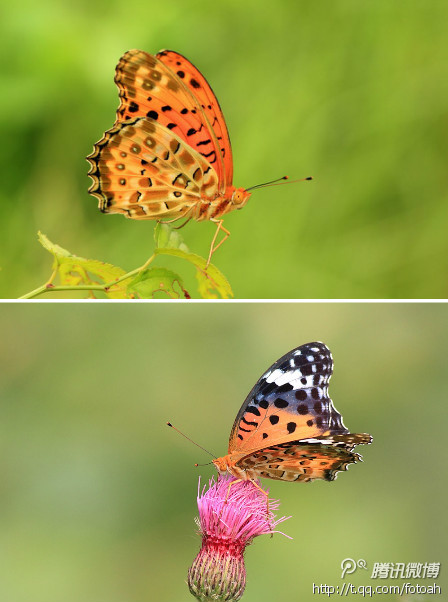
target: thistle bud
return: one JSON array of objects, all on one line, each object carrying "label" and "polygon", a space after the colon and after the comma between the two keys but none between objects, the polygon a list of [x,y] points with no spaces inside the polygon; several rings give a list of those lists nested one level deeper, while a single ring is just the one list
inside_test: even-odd
[{"label": "thistle bud", "polygon": [[[245,590],[246,574],[244,559],[245,548],[259,535],[275,533],[274,528],[287,517],[277,519],[272,511],[278,509],[279,501],[268,500],[267,496],[250,481],[236,481],[235,477],[218,475],[217,480],[211,478],[208,489],[198,490],[198,500],[199,517],[196,521],[202,538],[202,545],[200,550],[188,572],[188,583],[190,591],[199,601],[232,602],[240,600]],[[235,481],[229,489],[229,484]]]}]

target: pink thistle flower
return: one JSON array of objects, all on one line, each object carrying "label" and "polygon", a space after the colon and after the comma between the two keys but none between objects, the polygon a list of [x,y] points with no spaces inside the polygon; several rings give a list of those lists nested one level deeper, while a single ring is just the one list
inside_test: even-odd
[{"label": "pink thistle flower", "polygon": [[202,545],[200,550],[188,572],[188,583],[190,591],[199,601],[204,602],[210,600],[231,602],[239,600],[245,591],[246,575],[244,561],[244,553],[246,546],[250,544],[256,536],[275,533],[274,528],[289,517],[276,518],[273,511],[279,507],[279,501],[269,499],[269,514],[267,510],[267,497],[250,481],[238,481],[229,488],[229,484],[237,479],[229,475],[218,475],[216,482],[213,477],[209,482],[208,491],[205,486],[200,492],[200,479],[198,489],[198,500],[199,517],[196,521],[202,537]]}]

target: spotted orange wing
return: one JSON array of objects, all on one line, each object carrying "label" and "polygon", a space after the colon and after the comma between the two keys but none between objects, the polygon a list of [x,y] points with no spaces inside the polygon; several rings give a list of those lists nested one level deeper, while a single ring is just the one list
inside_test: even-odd
[{"label": "spotted orange wing", "polygon": [[218,182],[216,173],[204,158],[169,129],[152,120],[141,118],[119,122],[95,145],[94,152],[88,157],[91,167],[89,174],[94,182],[88,191],[99,199],[99,209],[105,213],[121,213],[133,219],[152,219],[169,218],[176,219],[187,215],[195,208],[199,215],[202,205],[206,209],[208,205],[207,198],[211,201],[216,197]]},{"label": "spotted orange wing", "polygon": [[115,81],[119,89],[120,103],[117,113],[117,121],[123,121],[137,117],[144,117],[154,120],[172,131],[206,159],[217,173],[220,193],[224,193],[227,186],[232,184],[233,172],[232,154],[228,132],[220,106],[211,88],[202,74],[183,56],[173,51],[167,50],[152,55],[140,50],[130,50],[124,54],[117,65]]},{"label": "spotted orange wing", "polygon": [[[331,481],[335,479],[338,472],[346,470],[348,466],[361,460],[361,456],[351,451],[345,438],[338,444],[332,439],[314,439],[314,443],[298,440],[263,449],[246,456],[237,463],[238,467],[247,470],[255,470],[260,477],[289,481],[312,481],[316,479]],[[372,437],[366,434],[355,435],[357,441],[353,445],[371,443]]]},{"label": "spotted orange wing", "polygon": [[[207,124],[212,137],[211,141],[200,140],[199,144],[201,148],[199,152],[213,164],[214,154],[221,154],[224,164],[224,171],[225,179],[221,178],[227,185],[231,185],[233,181],[233,160],[230,139],[224,116],[218,101],[208,82],[196,67],[180,54],[170,50],[165,50],[158,53],[157,57],[181,78],[199,102],[207,119]],[[217,168],[218,176],[220,176],[220,161],[218,161]]]},{"label": "spotted orange wing", "polygon": [[259,380],[249,394],[238,414],[231,432],[229,444],[229,453],[246,453],[236,463],[237,467],[254,471],[260,476],[283,480],[295,480],[334,479],[337,472],[360,459],[359,455],[351,452],[356,445],[372,442],[369,434],[353,434],[348,431],[328,394],[328,383],[333,371],[333,361],[330,351],[323,343],[313,342],[296,348],[278,360]]}]

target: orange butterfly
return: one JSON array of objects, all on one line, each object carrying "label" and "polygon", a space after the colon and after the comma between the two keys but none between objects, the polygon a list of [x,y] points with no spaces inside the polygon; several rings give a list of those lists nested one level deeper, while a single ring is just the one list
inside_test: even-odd
[{"label": "orange butterfly", "polygon": [[312,342],[292,350],[277,361],[257,382],[247,397],[236,418],[230,435],[228,455],[212,460],[220,473],[229,473],[239,480],[249,480],[253,482],[260,477],[289,481],[312,481],[316,479],[335,480],[338,471],[346,470],[348,465],[361,460],[361,456],[352,451],[357,444],[370,444],[373,438],[368,434],[351,434],[343,424],[342,417],[336,410],[328,394],[328,383],[333,371],[333,358],[327,346],[319,342]]},{"label": "orange butterfly", "polygon": [[[224,118],[217,99],[203,75],[183,56],[173,51],[165,50],[154,56],[139,50],[130,50],[124,54],[117,65],[115,81],[119,89],[120,102],[114,127],[106,132],[87,159],[91,165],[89,173],[93,181],[88,191],[99,199],[99,209],[105,213],[121,213],[131,219],[148,219],[176,221],[181,218],[214,221],[217,227],[210,249],[208,264],[212,255],[231,233],[222,226],[222,216],[235,209],[241,209],[247,202],[251,194],[248,190],[233,186],[233,162],[229,136]],[[215,245],[219,230],[223,230],[224,238]]]}]

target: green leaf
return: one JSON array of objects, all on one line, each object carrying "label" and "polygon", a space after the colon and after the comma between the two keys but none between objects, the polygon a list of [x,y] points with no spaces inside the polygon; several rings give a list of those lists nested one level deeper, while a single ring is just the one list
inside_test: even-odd
[{"label": "green leaf", "polygon": [[184,241],[178,229],[174,229],[168,224],[159,222],[156,226],[154,230],[154,235],[156,246],[156,248],[164,248],[179,249],[187,253],[190,252]]},{"label": "green leaf", "polygon": [[166,248],[157,248],[154,253],[156,255],[169,255],[184,259],[194,265],[197,270],[196,276],[198,281],[198,287],[201,298],[212,299],[220,297],[224,299],[233,297],[233,293],[230,285],[228,281],[218,268],[212,264],[206,267],[207,262],[204,258],[195,254],[184,251],[180,249]]},{"label": "green leaf", "polygon": [[176,273],[170,270],[163,268],[149,268],[138,274],[129,284],[127,288],[128,293],[135,293],[141,298],[147,299],[154,298],[156,293],[161,293],[166,296],[177,299],[182,298],[190,298],[189,294],[185,289],[181,277]]},{"label": "green leaf", "polygon": [[38,234],[38,239],[41,245],[47,250],[55,256],[55,258],[60,257],[70,257],[71,253],[63,248],[56,244],[51,242],[46,235],[39,231]]},{"label": "green leaf", "polygon": [[[65,249],[53,243],[43,234],[39,232],[39,240],[43,247],[54,256],[54,270],[60,277],[61,285],[73,287],[80,286],[97,288],[123,278],[119,284],[110,286],[104,293],[111,298],[129,298],[137,295],[142,298],[152,298],[157,294],[163,294],[172,298],[190,298],[179,275],[165,268],[148,268],[140,272],[128,285],[124,284],[126,273],[121,268],[95,260],[91,260],[75,256]],[[151,259],[160,255],[165,255],[180,258],[195,266],[199,294],[202,298],[209,299],[221,298],[226,299],[234,297],[230,284],[217,267],[212,264],[208,265],[204,258],[188,251],[178,231],[165,224],[159,224],[155,229],[155,237],[157,246]],[[136,273],[137,269],[131,272]]]},{"label": "green leaf", "polygon": [[[58,271],[62,285],[71,286],[75,286],[81,284],[98,284],[98,280],[93,280],[92,275],[100,280],[100,284],[105,284],[117,280],[126,273],[122,268],[107,263],[75,256],[65,249],[50,241],[47,236],[39,232],[38,235],[39,241],[45,249],[49,251],[54,257],[53,269]],[[117,285],[105,293],[109,298],[118,298],[122,299],[127,297],[123,286]]]}]

